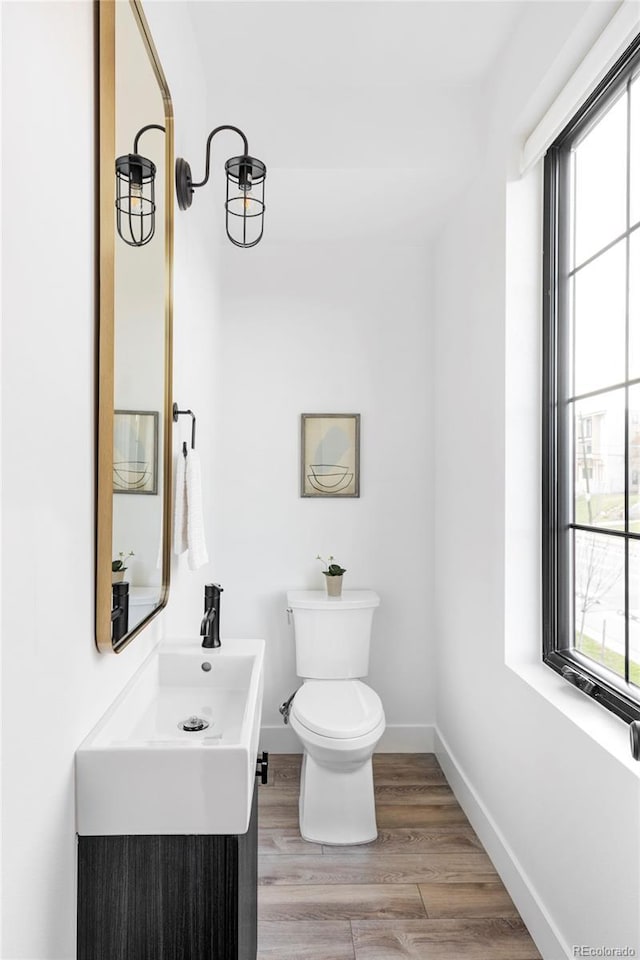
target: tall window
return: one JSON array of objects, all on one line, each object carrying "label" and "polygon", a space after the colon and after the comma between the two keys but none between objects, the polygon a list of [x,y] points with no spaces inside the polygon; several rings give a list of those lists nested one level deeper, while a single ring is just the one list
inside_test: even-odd
[{"label": "tall window", "polygon": [[640,717],[640,36],[551,146],[545,159],[544,360],[544,479],[543,500],[544,660],[628,721]]}]

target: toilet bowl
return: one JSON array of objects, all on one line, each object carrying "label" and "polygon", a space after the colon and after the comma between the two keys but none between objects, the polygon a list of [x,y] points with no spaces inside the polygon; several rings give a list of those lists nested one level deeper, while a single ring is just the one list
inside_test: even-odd
[{"label": "toilet bowl", "polygon": [[372,615],[380,600],[373,591],[346,591],[340,600],[326,598],[320,591],[292,591],[288,593],[289,608],[294,617],[297,670],[303,681],[291,704],[289,720],[303,747],[303,761],[300,785],[299,814],[300,832],[304,839],[323,844],[358,844],[370,842],[377,837],[372,763],[372,755],[385,729],[384,711],[379,695],[359,678],[367,675]]},{"label": "toilet bowl", "polygon": [[372,766],[372,755],[385,729],[385,719],[381,701],[374,691],[359,680],[312,680],[306,682],[296,695],[292,707],[290,718],[292,728],[300,738],[304,751],[299,808],[300,832],[305,840],[326,844],[355,844],[371,842],[377,835]]}]

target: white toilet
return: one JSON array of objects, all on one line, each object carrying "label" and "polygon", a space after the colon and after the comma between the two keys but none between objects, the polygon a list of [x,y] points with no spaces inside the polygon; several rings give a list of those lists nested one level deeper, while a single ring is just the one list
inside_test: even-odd
[{"label": "white toilet", "polygon": [[375,592],[367,590],[344,591],[342,598],[329,598],[323,591],[288,591],[288,607],[293,616],[296,650],[296,672],[304,681],[291,703],[290,724],[302,742],[304,752],[301,776],[299,810],[300,832],[306,840],[326,844],[355,844],[371,842],[377,835],[373,782],[372,755],[385,729],[384,711],[379,695],[359,679],[368,675],[372,618],[380,599]]}]

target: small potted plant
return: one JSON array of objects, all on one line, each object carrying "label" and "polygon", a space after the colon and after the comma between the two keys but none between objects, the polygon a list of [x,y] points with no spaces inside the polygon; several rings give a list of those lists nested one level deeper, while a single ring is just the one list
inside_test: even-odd
[{"label": "small potted plant", "polygon": [[112,560],[112,584],[120,582],[124,580],[124,576],[127,569],[126,563],[129,558],[134,556],[134,552],[130,551],[126,555],[124,552],[120,551],[117,559]]},{"label": "small potted plant", "polygon": [[326,568],[323,572],[326,579],[325,582],[328,596],[333,597],[340,597],[342,592],[342,585],[343,575],[347,570],[335,562],[334,556],[329,556],[326,561],[319,555],[315,558],[319,560],[324,564]]}]

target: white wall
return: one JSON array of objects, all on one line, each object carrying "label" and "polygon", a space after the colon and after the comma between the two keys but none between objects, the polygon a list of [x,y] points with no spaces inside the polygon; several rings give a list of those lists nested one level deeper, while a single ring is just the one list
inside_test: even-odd
[{"label": "white wall", "polygon": [[[73,774],[74,751],[157,640],[163,624],[160,618],[120,656],[99,656],[94,645],[95,327],[95,231],[94,42],[92,3],[43,2],[2,4],[3,105],[2,500],[2,640],[3,924],[0,954],[6,960],[71,960],[75,955],[75,840]],[[176,313],[180,318],[176,339],[176,379],[181,403],[207,407],[206,357],[211,353],[208,321],[214,296],[212,275],[207,263],[206,213],[193,210],[176,227]],[[189,39],[188,22],[174,4],[158,4],[157,24],[153,22],[179,119],[177,149],[188,157],[202,150],[205,105],[194,106],[200,86],[197,56]],[[174,570],[174,597],[179,598],[184,572]],[[195,336],[203,352],[191,350],[189,337]]]},{"label": "white wall", "polygon": [[[263,742],[273,749],[299,749],[298,741],[283,726],[276,708],[296,686],[293,635],[285,614],[287,588],[325,588],[318,555],[332,554],[346,567],[345,588],[369,587],[379,591],[382,603],[375,617],[370,682],[383,699],[389,730],[382,748],[426,749],[433,710],[431,611],[431,400],[432,392],[430,282],[424,249],[372,243],[368,245],[312,244],[270,245],[267,238],[256,250],[225,249],[221,274],[221,320],[215,406],[219,434],[214,466],[214,553],[216,576],[223,585],[223,633],[228,636],[265,636],[267,647]],[[354,412],[362,414],[360,499],[301,499],[299,495],[299,417],[302,412]]]},{"label": "white wall", "polygon": [[[546,960],[572,955],[572,945],[639,947],[640,793],[638,771],[628,752],[626,727],[538,663],[541,643],[539,578],[540,376],[540,171],[507,191],[506,171],[513,144],[510,136],[527,93],[513,84],[494,93],[493,138],[473,183],[456,204],[436,247],[435,432],[435,632],[437,636],[437,721],[442,761],[484,842],[494,858]],[[531,33],[513,37],[502,74],[517,78],[516,62],[536,47]]]},{"label": "white wall", "polygon": [[[223,226],[220,222],[220,211],[224,203],[224,192],[218,183],[220,158],[218,154],[213,156],[211,183],[195,193],[191,209],[182,212],[175,204],[174,283],[174,358],[173,396],[181,409],[191,408],[197,416],[196,446],[201,460],[203,481],[203,503],[210,562],[194,573],[188,569],[186,555],[173,558],[169,605],[163,615],[163,634],[173,638],[193,638],[198,636],[202,613],[204,584],[215,579],[217,572],[213,535],[214,502],[212,482],[216,452],[217,409],[215,400],[220,359],[217,338],[222,319],[219,303],[219,255]],[[149,0],[145,4],[146,13],[171,91],[175,116],[175,155],[191,163],[194,179],[200,179],[204,173],[206,136],[220,122],[221,104],[208,104],[203,92],[206,88],[194,32],[186,5]],[[191,418],[185,415],[173,429],[174,463],[181,454],[182,442],[191,438]]]},{"label": "white wall", "polygon": [[4,909],[2,956],[8,958],[71,958],[75,951],[75,852],[73,762],[75,748],[116,695],[150,648],[157,630],[151,628],[124,657],[101,657],[94,647],[95,319],[94,273],[95,203],[93,28],[91,3],[11,3],[3,6],[3,345],[2,356],[3,544],[2,616],[3,692],[3,887]]}]

